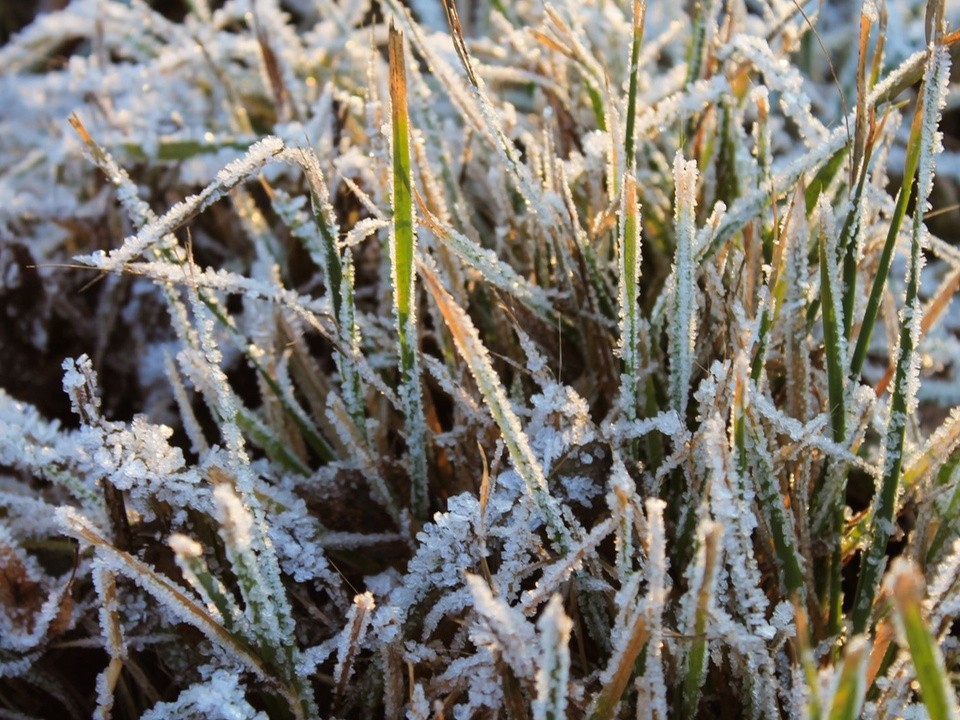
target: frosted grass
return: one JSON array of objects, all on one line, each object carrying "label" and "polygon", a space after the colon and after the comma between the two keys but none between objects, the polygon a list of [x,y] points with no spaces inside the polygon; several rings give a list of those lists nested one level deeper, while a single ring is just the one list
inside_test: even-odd
[{"label": "frosted grass", "polygon": [[[941,124],[956,107],[946,61],[960,35],[946,30],[944,3],[902,0],[850,10],[829,2],[804,15],[788,0],[744,12],[723,3],[474,3],[469,17],[453,4],[384,2],[382,18],[365,2],[192,2],[180,21],[140,3],[80,0],[41,18],[0,49],[0,248],[0,297],[10,304],[4,353],[30,352],[10,370],[46,383],[54,347],[71,356],[61,370],[74,419],[53,421],[28,401],[51,407],[30,381],[0,391],[0,668],[10,713],[75,717],[74,698],[102,718],[204,715],[318,717],[707,717],[715,707],[740,707],[745,717],[956,717],[951,681],[958,600],[957,366],[958,253],[935,235],[933,182]],[[100,665],[80,677],[62,668],[87,647],[102,648]],[[886,563],[893,536],[920,566]],[[948,153],[937,187],[950,189],[957,159]],[[861,567],[859,595],[844,594]],[[899,199],[886,189],[903,176]]]}]

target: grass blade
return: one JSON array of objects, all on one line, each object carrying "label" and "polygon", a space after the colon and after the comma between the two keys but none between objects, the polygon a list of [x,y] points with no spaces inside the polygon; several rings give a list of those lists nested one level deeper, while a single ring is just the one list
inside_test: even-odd
[{"label": "grass blade", "polygon": [[518,299],[543,319],[555,322],[555,309],[550,299],[542,289],[517,273],[511,266],[497,257],[496,253],[483,247],[456,230],[442,223],[440,219],[432,215],[420,201],[422,224],[442,241],[464,262],[476,269],[486,282]]},{"label": "grass blade", "polygon": [[392,185],[393,222],[390,244],[394,307],[398,333],[401,379],[401,400],[406,418],[409,469],[411,482],[411,508],[415,518],[424,519],[428,510],[428,482],[426,432],[427,428],[423,405],[417,343],[417,330],[415,306],[415,276],[413,271],[416,237],[414,225],[408,108],[403,35],[391,24],[388,45],[390,73],[393,178]]},{"label": "grass blade", "polygon": [[697,266],[694,247],[696,232],[695,222],[697,181],[698,175],[696,161],[684,161],[682,155],[678,150],[674,162],[674,169],[676,201],[675,210],[676,232],[676,254],[674,263],[675,293],[670,331],[670,365],[669,382],[671,405],[681,418],[685,418],[694,363],[697,331],[697,303],[696,272]]},{"label": "grass blade", "polygon": [[182,621],[195,627],[222,649],[226,655],[269,684],[280,682],[284,694],[296,718],[308,717],[303,708],[312,705],[312,700],[298,693],[274,675],[263,659],[241,639],[232,634],[176,585],[127,552],[117,549],[106,539],[83,517],[69,507],[59,509],[59,517],[66,533],[93,546],[101,557],[114,572],[125,575],[142,587]]},{"label": "grass blade", "polygon": [[923,577],[918,567],[912,562],[898,559],[894,564],[887,582],[887,588],[893,598],[899,629],[906,640],[920,686],[920,694],[931,720],[956,720],[958,713],[954,691],[939,648],[923,615],[922,604],[924,593]]},{"label": "grass blade", "polygon": [[912,187],[920,156],[920,134],[922,123],[922,109],[918,104],[911,129],[902,184],[897,196],[896,205],[871,288],[870,293],[851,360],[851,376],[857,378],[861,373],[868,349],[870,339],[878,314],[897,238],[904,219],[911,196]]},{"label": "grass blade", "polygon": [[566,716],[568,681],[570,665],[569,644],[573,623],[564,611],[561,597],[554,593],[537,623],[544,655],[540,662],[540,666],[537,676],[537,697],[533,705],[533,720],[564,720]]},{"label": "grass blade", "polygon": [[766,439],[749,409],[745,406],[737,411],[742,414],[737,419],[737,434],[743,433],[743,444],[746,456],[753,456],[755,481],[762,514],[774,543],[774,550],[781,566],[783,584],[789,595],[797,594],[802,601],[805,595],[803,568],[796,537],[792,514],[785,505],[774,467],[774,463],[766,444]]},{"label": "grass blade", "polygon": [[702,549],[697,562],[697,571],[699,582],[695,590],[695,606],[691,625],[688,634],[692,636],[691,645],[686,657],[685,673],[681,688],[681,705],[679,717],[690,720],[696,716],[699,703],[701,688],[705,679],[708,660],[707,651],[709,643],[706,633],[715,591],[715,585],[720,565],[721,543],[723,532],[722,526],[709,520],[703,527]]},{"label": "grass blade", "polygon": [[635,669],[635,663],[642,649],[646,646],[649,636],[645,613],[640,608],[634,611],[633,621],[628,629],[629,635],[625,645],[615,659],[616,663],[597,699],[593,711],[590,716],[591,720],[610,720],[614,717],[617,706]]},{"label": "grass blade", "polygon": [[638,418],[640,358],[640,329],[641,325],[638,284],[641,266],[640,214],[637,202],[636,178],[630,173],[625,175],[619,252],[619,265],[620,335],[619,352],[622,362],[621,388],[620,392],[621,404],[626,420],[632,421]]},{"label": "grass blade", "polygon": [[626,112],[625,143],[625,161],[628,172],[633,169],[635,162],[635,140],[636,106],[639,66],[639,57],[644,33],[646,10],[646,0],[633,0],[633,34],[630,59],[628,94]]},{"label": "grass blade", "polygon": [[461,355],[467,363],[491,414],[500,429],[516,469],[525,484],[527,491],[542,513],[552,542],[564,554],[571,546],[571,539],[568,531],[562,521],[558,504],[549,492],[543,470],[531,448],[529,440],[523,430],[519,419],[512,409],[500,379],[493,367],[487,350],[484,346],[471,319],[454,301],[431,269],[425,263],[419,263],[419,270],[451,333]]},{"label": "grass blade", "polygon": [[821,302],[828,382],[828,397],[833,439],[838,444],[844,443],[846,435],[845,384],[845,376],[844,372],[846,349],[842,334],[843,312],[841,307],[834,237],[827,221],[828,206],[822,200],[819,204],[820,216],[819,241],[819,258],[821,281]]},{"label": "grass blade", "polygon": [[865,692],[866,661],[868,657],[868,644],[863,637],[856,637],[847,644],[829,712],[827,716],[828,720],[854,720],[858,717],[864,700]]},{"label": "grass blade", "polygon": [[921,269],[923,261],[920,245],[923,226],[923,214],[932,185],[938,119],[950,66],[946,48],[940,47],[930,57],[917,115],[921,116],[919,135],[910,151],[918,157],[918,202],[914,212],[906,295],[901,316],[899,354],[886,436],[886,455],[882,486],[874,502],[869,545],[864,553],[854,604],[852,619],[853,631],[861,634],[867,628],[889,539],[892,533],[894,513],[898,490],[901,483],[904,460],[903,455],[908,418],[915,411],[918,368],[918,360],[915,351],[919,336],[922,313],[918,296]]},{"label": "grass blade", "polygon": [[[841,306],[841,288],[838,277],[836,238],[829,214],[830,210],[822,195],[817,204],[819,219],[819,236],[820,294],[828,383],[828,398],[833,440],[839,445],[844,445],[846,438],[845,382],[846,346],[843,330],[843,310]],[[817,500],[828,504],[832,509],[828,511],[831,518],[830,537],[834,538],[829,564],[830,572],[828,584],[828,631],[832,636],[839,631],[841,612],[841,579],[842,561],[840,537],[846,493],[846,469],[843,462],[832,461],[828,464]]]}]

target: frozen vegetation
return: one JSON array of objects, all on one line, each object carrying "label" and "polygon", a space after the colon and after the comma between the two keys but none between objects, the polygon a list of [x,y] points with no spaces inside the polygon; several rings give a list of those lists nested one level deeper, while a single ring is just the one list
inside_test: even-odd
[{"label": "frozen vegetation", "polygon": [[0,47],[0,667],[0,718],[581,718],[955,718],[960,649],[960,315],[952,300],[960,285],[957,210],[960,150],[943,132],[960,104],[949,77],[959,9],[943,0],[828,2],[781,0],[476,0],[261,0],[75,0],[37,18]]}]

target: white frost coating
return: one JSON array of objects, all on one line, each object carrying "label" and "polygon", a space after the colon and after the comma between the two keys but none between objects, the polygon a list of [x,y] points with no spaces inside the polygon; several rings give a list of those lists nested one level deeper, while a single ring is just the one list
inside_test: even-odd
[{"label": "white frost coating", "polygon": [[781,93],[781,104],[785,113],[799,128],[807,147],[813,148],[827,136],[827,131],[823,124],[811,113],[810,100],[803,88],[804,80],[798,69],[783,56],[777,56],[763,38],[741,34],[734,37],[728,46],[731,51],[748,59],[763,76],[768,89]]},{"label": "white frost coating", "polygon": [[337,643],[337,663],[334,670],[334,680],[338,686],[348,682],[354,669],[353,662],[366,635],[375,605],[373,596],[369,591],[355,596],[352,604],[347,614],[346,623]]},{"label": "white frost coating", "polygon": [[616,562],[621,585],[625,583],[633,570],[634,557],[633,546],[634,518],[634,499],[636,495],[636,487],[619,454],[614,452],[613,466],[608,483],[607,504],[618,523],[616,538]]},{"label": "white frost coating", "polygon": [[488,351],[470,317],[456,304],[426,265],[421,265],[421,271],[451,330],[457,347],[467,363],[493,417],[500,428],[518,473],[523,479],[532,499],[536,502],[544,516],[553,540],[563,550],[571,546],[569,532],[561,521],[558,502],[550,495],[542,466],[534,454],[527,436],[505,393],[499,377],[493,367]]},{"label": "white frost coating", "polygon": [[239,644],[203,610],[182,593],[180,589],[135,558],[111,546],[84,516],[69,507],[57,508],[57,516],[64,532],[85,542],[94,544],[105,568],[130,579],[151,595],[178,621],[194,626],[238,664],[245,667],[264,680],[270,679],[260,660]]},{"label": "white frost coating", "polygon": [[637,679],[637,686],[642,698],[642,704],[638,699],[637,712],[638,720],[668,720],[668,710],[666,691],[667,683],[665,677],[663,659],[664,635],[663,618],[669,591],[669,579],[667,575],[666,542],[663,514],[667,504],[658,498],[649,498],[644,503],[647,521],[647,537],[648,555],[646,570],[648,587],[646,609],[649,632],[645,669],[642,677]]},{"label": "white frost coating", "polygon": [[[828,266],[828,275],[831,285],[834,302],[833,310],[839,327],[842,329],[844,322],[842,303],[842,277],[838,263],[839,251],[838,245],[839,237],[835,214],[825,195],[821,194],[816,203],[813,223],[817,226],[820,233],[825,239],[826,253],[826,258]],[[840,361],[841,367],[847,367],[848,363],[847,336],[841,331],[839,337]]]},{"label": "white frost coating", "polygon": [[552,303],[541,288],[519,275],[511,266],[499,259],[496,253],[481,246],[453,228],[443,225],[439,219],[428,215],[423,220],[425,225],[466,263],[476,269],[485,281],[515,297],[545,318],[550,317],[554,311]]},{"label": "white frost coating", "polygon": [[612,438],[629,439],[640,438],[652,432],[657,431],[669,437],[675,437],[685,433],[686,429],[675,410],[667,410],[651,418],[631,421],[619,421],[608,430]]},{"label": "white frost coating", "polygon": [[142,720],[166,720],[170,718],[202,717],[211,720],[268,720],[268,716],[262,711],[256,711],[247,701],[245,697],[246,688],[241,685],[237,673],[228,670],[220,669],[214,671],[208,680],[194,685],[181,693],[175,701],[159,703],[142,715]]},{"label": "white frost coating", "polygon": [[[780,197],[790,189],[804,173],[815,169],[846,144],[848,138],[845,124],[841,123],[820,143],[812,148],[808,153],[786,162],[772,178],[772,187],[761,187],[737,199],[732,205],[718,228],[712,244],[705,249],[701,255],[713,253],[721,243],[759,214],[767,204],[771,196]],[[903,61],[896,70],[874,86],[867,99],[867,107],[875,104],[903,82],[926,59],[926,51],[918,51]],[[847,118],[848,124],[852,125],[856,119],[852,112]]]},{"label": "white frost coating", "polygon": [[[18,607],[7,607],[7,602],[17,603],[17,596],[6,595],[7,601],[0,608],[0,647],[4,662],[11,661],[6,665],[0,665],[0,677],[4,676],[4,670],[20,675],[20,670],[25,672],[29,665],[21,668],[15,659],[18,655],[25,661],[45,641],[50,627],[60,613],[64,595],[69,589],[69,583],[64,583],[62,588],[48,593],[41,605],[21,614],[16,611]],[[13,580],[19,576],[26,585],[35,583],[41,587],[49,586],[49,580],[43,576],[42,570],[38,563],[19,546],[6,524],[0,524],[0,576]],[[8,585],[5,591],[9,593],[12,588]]]},{"label": "white frost coating", "polygon": [[710,215],[705,224],[697,233],[694,245],[694,252],[695,256],[699,257],[703,250],[711,244],[719,229],[725,216],[727,209],[726,204],[722,201],[716,201]]},{"label": "white frost coating", "polygon": [[669,382],[671,406],[680,418],[685,418],[695,357],[697,330],[697,317],[696,260],[694,255],[696,198],[698,173],[696,160],[684,161],[682,154],[679,150],[674,157],[676,252],[672,272],[676,280],[676,287],[669,329],[670,349],[670,369]]},{"label": "white frost coating", "polygon": [[[679,617],[678,625],[681,632],[691,634],[695,633],[698,592],[706,593],[707,601],[706,610],[709,617],[715,607],[716,599],[715,593],[718,573],[716,569],[722,561],[722,552],[717,552],[714,559],[715,566],[707,568],[706,537],[717,534],[722,538],[724,529],[722,525],[709,519],[704,519],[697,525],[697,552],[694,561],[689,564],[684,573],[688,590],[680,600]],[[705,584],[708,575],[712,583]]]},{"label": "white frost coating", "polygon": [[229,485],[224,483],[219,485],[214,489],[213,494],[218,509],[222,536],[228,547],[234,547],[241,551],[249,549],[251,545],[251,531],[254,521],[252,514]]},{"label": "white frost coating", "polygon": [[553,474],[556,461],[566,454],[592,441],[595,437],[587,403],[573,388],[550,381],[545,384],[541,393],[533,395],[529,400],[532,408],[525,432],[530,439],[531,448],[541,464],[545,475]]},{"label": "white frost coating", "polygon": [[925,74],[926,89],[923,96],[923,125],[921,131],[921,150],[917,172],[917,196],[920,217],[928,207],[928,199],[932,190],[936,156],[942,151],[942,133],[938,130],[942,110],[945,106],[950,75],[951,60],[948,48],[944,46],[935,47],[931,45],[928,50],[932,57]]},{"label": "white frost coating", "polygon": [[466,583],[473,599],[473,607],[486,623],[490,635],[478,630],[472,630],[471,635],[476,642],[497,648],[504,659],[520,679],[528,681],[535,681],[537,664],[532,653],[538,645],[533,626],[518,609],[509,605],[500,597],[495,597],[486,581],[477,575],[467,574]]},{"label": "white frost coating", "polygon": [[764,418],[772,422],[776,431],[785,435],[797,444],[794,453],[809,447],[818,449],[830,456],[855,466],[875,478],[880,476],[880,471],[876,465],[853,453],[849,449],[830,440],[823,433],[823,428],[830,422],[827,414],[818,415],[806,423],[802,423],[779,410],[766,395],[758,393],[752,396],[752,402]]},{"label": "white frost coating", "polygon": [[191,538],[180,533],[174,533],[168,539],[168,544],[177,556],[186,559],[191,559],[201,557],[203,550],[200,544]]},{"label": "white frost coating", "polygon": [[[942,109],[945,104],[950,72],[950,56],[946,46],[936,47],[931,45],[929,49],[930,57],[924,78],[925,86],[923,97],[920,151],[917,173],[917,195],[912,227],[911,258],[907,281],[909,287],[918,287],[920,275],[925,263],[925,255],[919,250],[923,234],[923,219],[925,211],[929,208],[929,196],[932,191],[936,157],[942,150],[942,134],[938,129]],[[910,335],[910,355],[899,360],[905,364],[905,382],[906,413],[908,417],[914,417],[917,407],[917,396],[920,383],[920,354],[918,350],[923,312],[918,292],[910,304],[901,308],[901,327],[906,328]],[[888,445],[887,466],[891,463],[895,456]],[[891,429],[902,421],[891,414]]]},{"label": "white frost coating", "polygon": [[[389,159],[383,134],[384,25],[360,26],[366,1],[346,6],[333,0],[231,0],[210,14],[207,0],[196,1],[183,24],[168,22],[141,1],[73,0],[64,11],[46,15],[0,50],[0,233],[29,246],[44,281],[59,273],[43,264],[119,199],[137,233],[158,222],[149,209],[202,187],[253,141],[233,99],[254,99],[255,124],[291,144],[263,169],[280,223],[247,203],[241,212],[252,237],[220,235],[208,221],[192,229],[197,256],[223,264],[192,268],[169,233],[122,270],[138,274],[124,325],[164,295],[185,367],[168,373],[194,453],[178,453],[169,391],[152,385],[146,420],[110,422],[79,363],[69,368],[67,383],[87,421],[76,431],[43,420],[36,409],[0,395],[0,511],[15,547],[59,533],[49,501],[77,506],[97,527],[108,527],[100,484],[121,488],[136,539],[156,524],[152,508],[173,508],[169,529],[197,537],[196,517],[218,517],[209,470],[223,467],[251,515],[246,595],[233,618],[247,646],[270,651],[323,698],[331,689],[306,677],[332,671],[343,618],[353,594],[324,559],[324,548],[352,549],[390,568],[365,584],[378,597],[354,672],[339,671],[346,685],[339,714],[432,717],[438,697],[448,718],[504,715],[502,658],[470,642],[472,598],[463,573],[484,571],[506,607],[527,607],[531,585],[541,579],[539,643],[530,651],[542,676],[547,598],[570,580],[614,599],[618,629],[642,596],[649,640],[644,673],[626,693],[621,714],[665,718],[664,670],[677,670],[691,641],[678,621],[681,598],[669,595],[666,562],[688,562],[682,549],[666,548],[661,510],[643,506],[671,473],[693,490],[693,503],[677,508],[681,528],[716,513],[728,519],[707,634],[711,664],[755,716],[768,716],[758,688],[764,651],[775,657],[782,716],[804,717],[807,680],[784,644],[793,634],[773,562],[763,565],[771,617],[752,639],[735,579],[747,529],[773,505],[800,551],[821,542],[801,503],[823,462],[836,458],[876,466],[872,438],[883,421],[871,387],[850,381],[852,439],[863,442],[859,458],[831,442],[821,393],[794,418],[783,400],[784,335],[817,291],[808,237],[794,245],[795,302],[783,303],[783,235],[773,226],[798,184],[806,188],[832,155],[841,165],[827,191],[838,220],[848,211],[835,89],[818,52],[797,94],[795,69],[780,64],[809,29],[790,0],[735,3],[708,45],[710,79],[688,83],[683,75],[689,17],[684,3],[651,4],[638,80],[638,175],[648,227],[671,242],[672,152],[694,118],[703,118],[687,146],[708,150],[718,106],[735,90],[756,89],[735,111],[733,140],[744,195],[696,229],[693,256],[715,259],[696,268],[699,357],[757,349],[763,309],[771,318],[758,386],[745,388],[746,469],[732,446],[730,384],[717,372],[692,433],[675,409],[630,423],[604,393],[617,383],[614,366],[590,367],[573,383],[564,324],[562,382],[554,379],[554,323],[525,322],[518,351],[500,307],[484,308],[484,285],[540,295],[541,308],[596,326],[605,342],[617,336],[606,305],[617,278],[612,250],[611,159],[617,156],[630,30],[630,3],[552,2],[572,42],[549,47],[530,32],[550,25],[542,3],[508,3],[490,18],[499,42],[471,36],[468,48],[505,138],[497,137],[463,76],[437,3],[431,5],[436,34],[415,24],[401,1],[387,3],[422,51],[411,71],[411,119],[431,145],[413,137],[418,183],[432,211],[484,253],[464,274],[448,243],[421,235],[421,250],[441,260],[445,285],[480,328],[508,404],[570,533],[569,558],[548,545],[523,463],[510,461],[462,361],[449,357],[448,336],[435,310],[423,325],[430,374],[453,401],[437,405],[445,429],[434,446],[454,462],[451,492],[472,486],[476,436],[490,465],[487,499],[457,495],[413,538],[403,512],[383,527],[327,532],[314,512],[344,475],[392,475],[397,400],[380,375],[394,364],[383,247]],[[139,581],[157,592],[180,593],[214,622],[191,616],[215,645],[195,692],[155,708],[147,717],[257,717],[243,699],[260,694],[254,658],[230,643],[215,607],[158,576]],[[331,185],[322,209],[348,233],[335,244],[356,255],[360,314],[333,316],[320,274],[297,264],[297,241],[319,245],[294,143],[313,150]],[[858,218],[858,303],[893,207],[887,175],[903,161],[902,108],[891,93],[876,105],[881,125]],[[947,405],[959,398],[960,316],[952,307],[923,337],[924,399]],[[923,443],[902,413],[908,432],[907,471],[924,509],[949,503],[952,485],[929,487],[960,426],[954,418]],[[132,583],[123,582],[124,627],[169,644],[180,615]],[[637,373],[669,393],[664,333],[675,310],[678,277],[671,276],[654,304],[648,357]],[[921,717],[908,661],[895,660],[864,717]],[[579,605],[589,664],[574,663],[567,678],[568,712],[583,711],[599,682],[592,645],[613,637]],[[921,0],[892,0],[885,59],[896,64],[919,42]],[[665,440],[666,458],[636,470],[636,493],[619,462],[608,486],[609,449],[642,439]],[[937,630],[948,628],[960,610],[955,590],[958,559],[931,571],[942,592],[929,611]],[[847,49],[858,9],[827,2],[818,28],[827,50]],[[110,158],[89,163],[82,138],[56,134],[76,106],[93,136],[131,168],[140,187]],[[278,399],[336,443],[329,464],[302,448]],[[796,350],[814,359],[799,386],[820,388],[820,323],[814,319]],[[248,395],[239,374],[247,347],[281,388],[276,398],[260,383]],[[927,55],[921,52],[875,89],[868,104],[895,85],[906,94]],[[20,661],[0,661],[0,676],[25,673],[48,641],[33,633]],[[935,265],[920,280],[923,300],[945,295],[954,282]],[[231,562],[211,552],[202,579],[224,577],[240,593]],[[381,397],[340,384],[334,364],[355,368]],[[0,258],[0,277],[21,290],[33,270]],[[835,68],[839,85],[852,88],[857,54],[844,52]],[[921,229],[921,245],[956,267],[959,255]],[[179,561],[204,560],[197,545],[185,536],[171,540]],[[718,460],[734,467],[723,487],[707,487],[707,466]],[[184,301],[191,291],[223,312],[227,325],[204,309],[194,317]],[[771,480],[749,504],[740,484],[759,472]],[[73,610],[84,628],[96,627],[96,602]],[[283,607],[284,586],[296,594],[296,634]],[[282,100],[267,57],[264,36],[290,97]],[[539,219],[516,191],[527,172]],[[744,128],[753,122],[762,152],[752,161]],[[715,197],[713,164],[703,167],[703,199]],[[93,561],[83,552],[76,579],[89,586]],[[598,81],[602,109],[591,108],[584,88]],[[354,433],[339,406],[362,408]],[[804,148],[826,117],[832,123],[810,152]],[[103,549],[111,572],[130,559]],[[611,570],[614,538],[592,541],[617,529],[617,576]],[[410,546],[407,567],[385,543]],[[61,67],[48,61],[62,47],[75,48]],[[276,450],[289,439],[292,462],[278,462]],[[151,349],[141,380],[161,366]],[[96,297],[112,298],[120,284],[96,287]],[[211,696],[213,709],[194,709],[192,699]],[[741,296],[726,294],[742,268]],[[47,501],[24,496],[40,482]],[[903,232],[895,262],[898,274],[908,233]],[[537,697],[536,682],[525,681],[525,700]],[[758,277],[768,298],[752,303]],[[234,677],[231,689],[214,679],[219,671]],[[612,489],[609,513],[596,496]],[[204,400],[210,417],[190,417]],[[22,641],[0,629],[0,644]],[[825,643],[815,659],[831,666]],[[194,680],[184,676],[168,700]],[[608,127],[590,136],[599,115]],[[298,30],[280,9],[297,13]],[[195,156],[170,161],[179,148]],[[242,613],[249,601],[257,627]],[[261,668],[276,689],[276,671]],[[770,538],[755,528],[754,545]],[[873,1],[862,10],[875,23]]]},{"label": "white frost coating", "polygon": [[944,626],[946,620],[954,615],[959,608],[948,605],[957,605],[957,598],[951,595],[951,591],[955,586],[960,576],[960,538],[956,538],[953,543],[950,551],[942,561],[938,564],[928,587],[927,598],[924,603],[926,611],[930,614],[929,619],[930,627],[938,634]]},{"label": "white frost coating", "polygon": [[725,75],[715,75],[708,79],[698,80],[686,88],[662,100],[642,111],[638,108],[635,133],[638,141],[651,132],[663,129],[676,122],[678,118],[684,118],[699,111],[704,107],[716,101],[730,93],[730,85]]},{"label": "white frost coating", "polygon": [[456,383],[451,375],[449,368],[432,355],[424,355],[423,360],[425,369],[438,384],[442,390],[457,402],[466,419],[480,426],[492,424],[489,413],[485,412],[475,399],[462,384]]},{"label": "white frost coating", "polygon": [[567,687],[569,675],[570,659],[568,644],[573,625],[572,621],[565,613],[560,595],[554,593],[537,623],[542,651],[536,680],[537,696],[532,705],[534,720],[560,719],[566,717],[567,697]]},{"label": "white frost coating", "polygon": [[562,583],[566,581],[581,564],[586,557],[615,529],[616,523],[611,517],[596,526],[579,545],[571,549],[563,559],[546,568],[536,587],[526,593],[522,606],[523,613],[528,616],[551,594],[556,591]]},{"label": "white frost coating", "polygon": [[267,137],[251,146],[245,157],[241,158],[226,165],[217,175],[216,179],[219,184],[225,186],[231,186],[246,178],[283,150],[284,146],[283,141],[276,137]]},{"label": "white frost coating", "polygon": [[189,197],[176,205],[161,217],[143,228],[137,235],[127,238],[121,247],[108,253],[101,252],[76,259],[104,271],[117,271],[151,247],[168,234],[211,205],[222,197],[231,189],[254,174],[283,150],[283,142],[276,137],[268,137],[253,145],[246,156],[229,164],[218,174],[217,179],[198,194]]},{"label": "white frost coating", "polygon": [[752,510],[755,500],[753,489],[737,471],[723,421],[719,414],[713,413],[703,424],[703,460],[709,479],[710,505],[714,518],[726,528],[723,538],[725,563],[732,592],[727,606],[736,616],[723,630],[729,635],[725,638],[730,647],[740,654],[752,678],[750,684],[762,706],[768,709],[776,706],[775,692],[776,678],[774,660],[764,642],[774,638],[775,630],[767,621],[768,602],[762,587],[763,580],[753,551],[753,536],[757,526],[757,518]]}]

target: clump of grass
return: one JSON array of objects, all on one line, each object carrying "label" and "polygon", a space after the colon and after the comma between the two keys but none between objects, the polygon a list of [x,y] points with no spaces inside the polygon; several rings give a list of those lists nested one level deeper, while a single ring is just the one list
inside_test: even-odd
[{"label": "clump of grass", "polygon": [[[960,162],[940,137],[953,44],[941,1],[900,0],[887,6],[769,2],[760,11],[708,0],[693,5],[633,2],[476,3],[468,16],[455,3],[189,2],[182,18],[136,3],[77,0],[31,24],[0,49],[0,300],[18,332],[0,351],[52,363],[73,410],[54,421],[0,369],[0,711],[18,717],[308,717],[711,718],[735,706],[747,718],[955,717],[960,439],[960,334],[960,252],[925,226],[940,195],[954,191]],[[68,274],[84,273],[88,323],[62,299]],[[893,13],[916,23],[913,34],[885,35]],[[69,353],[56,343],[66,316],[77,326]]]}]

